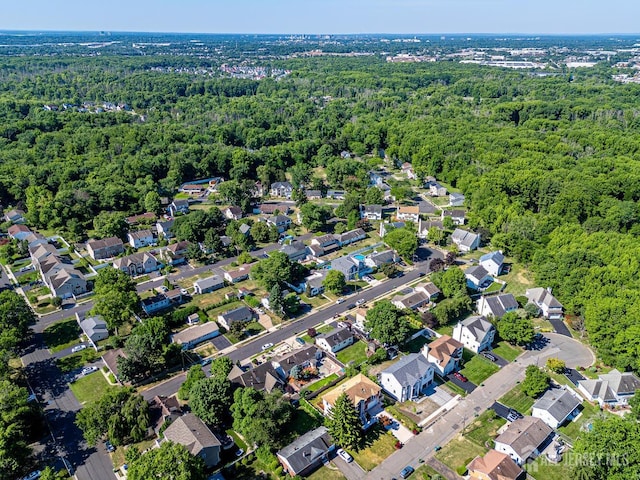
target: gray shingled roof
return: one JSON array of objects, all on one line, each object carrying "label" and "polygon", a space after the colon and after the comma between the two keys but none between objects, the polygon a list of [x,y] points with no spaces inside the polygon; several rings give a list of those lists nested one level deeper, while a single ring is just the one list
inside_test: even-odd
[{"label": "gray shingled roof", "polygon": [[202,450],[209,447],[217,446],[221,446],[220,442],[204,423],[197,417],[191,413],[187,413],[173,421],[165,431],[164,435],[166,439],[185,446],[189,450],[192,455],[196,455]]},{"label": "gray shingled roof", "polygon": [[518,308],[518,304],[515,298],[512,294],[504,294],[502,295],[485,297],[485,301],[489,307],[493,316],[497,318],[501,318],[507,311],[512,310]]},{"label": "gray shingled roof", "polygon": [[304,434],[293,442],[277,452],[278,456],[286,460],[286,461],[296,473],[300,472],[313,465],[324,455],[328,453],[329,448],[333,445],[333,441],[330,436],[326,427],[321,426]]},{"label": "gray shingled roof", "polygon": [[432,364],[420,353],[413,353],[403,357],[397,362],[380,373],[384,373],[393,375],[400,385],[412,385],[425,375],[430,369],[434,368]]},{"label": "gray shingled roof", "polygon": [[205,290],[214,286],[224,284],[223,279],[218,275],[213,275],[213,276],[201,279],[195,282],[194,281],[194,285],[198,285],[201,290]]},{"label": "gray shingled roof", "polygon": [[463,326],[467,327],[472,335],[478,340],[482,340],[485,336],[487,332],[494,328],[492,324],[483,316],[473,316],[466,319],[461,322]]},{"label": "gray shingled roof", "polygon": [[353,336],[349,329],[345,327],[341,328],[334,329],[324,334],[317,336],[316,339],[324,338],[330,347],[332,347],[341,343],[347,339]]},{"label": "gray shingled roof", "polygon": [[478,237],[478,235],[474,233],[464,230],[460,229],[455,229],[451,237],[453,242],[467,247],[471,247]]},{"label": "gray shingled roof", "polygon": [[488,272],[483,266],[479,265],[478,266],[474,266],[469,268],[464,272],[467,277],[471,277],[478,280],[479,281],[481,280],[488,275],[490,274]]},{"label": "gray shingled roof", "polygon": [[546,391],[544,395],[534,403],[533,408],[547,411],[557,422],[562,423],[581,403],[577,398],[568,391],[563,389],[552,388]]},{"label": "gray shingled roof", "polygon": [[554,431],[540,419],[528,416],[511,423],[505,432],[495,439],[495,443],[502,443],[509,446],[523,459],[527,459]]}]

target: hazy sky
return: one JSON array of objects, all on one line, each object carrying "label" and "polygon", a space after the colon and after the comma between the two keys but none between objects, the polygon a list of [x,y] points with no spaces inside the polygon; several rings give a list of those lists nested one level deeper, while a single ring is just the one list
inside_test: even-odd
[{"label": "hazy sky", "polygon": [[159,32],[244,33],[539,33],[640,33],[640,0],[4,0],[0,15],[0,30],[87,30]]}]

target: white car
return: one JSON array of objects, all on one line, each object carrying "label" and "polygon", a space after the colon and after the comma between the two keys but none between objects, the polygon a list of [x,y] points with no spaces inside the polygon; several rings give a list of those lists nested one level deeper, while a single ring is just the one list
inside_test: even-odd
[{"label": "white car", "polygon": [[351,455],[341,448],[337,450],[337,455],[341,457],[342,459],[348,463],[352,462],[353,461],[353,457]]},{"label": "white car", "polygon": [[183,288],[181,289],[180,290],[181,294],[184,295],[188,295],[188,290],[184,288]]},{"label": "white car", "polygon": [[89,366],[91,367],[84,367],[81,372],[82,375],[87,375],[94,372],[98,371],[98,367],[94,366]]},{"label": "white car", "polygon": [[268,349],[274,346],[274,344],[270,342],[265,344],[261,347],[263,351]]},{"label": "white car", "polygon": [[336,304],[340,304],[344,302],[346,300],[342,297],[341,297],[336,300]]},{"label": "white car", "polygon": [[87,348],[87,345],[83,344],[79,344],[71,349],[71,352],[74,353],[79,352]]},{"label": "white car", "polygon": [[366,303],[365,299],[358,299],[360,300],[356,301],[356,306],[360,306]]}]

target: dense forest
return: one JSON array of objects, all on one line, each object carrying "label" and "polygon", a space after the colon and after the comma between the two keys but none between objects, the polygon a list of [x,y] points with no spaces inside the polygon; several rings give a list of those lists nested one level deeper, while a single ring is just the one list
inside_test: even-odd
[{"label": "dense forest", "polygon": [[[301,180],[311,180],[314,167],[327,167],[331,187],[359,189],[368,166],[359,160],[339,158],[343,149],[361,155],[383,153],[392,160],[411,162],[419,175],[433,175],[467,194],[471,227],[483,232],[483,237],[533,270],[538,284],[551,287],[570,314],[583,317],[592,344],[605,362],[626,369],[640,370],[640,238],[640,86],[613,83],[609,66],[540,75],[445,62],[422,64],[390,64],[377,57],[326,57],[272,61],[272,65],[292,71],[282,79],[247,80],[151,71],[152,67],[168,63],[167,57],[103,57],[89,58],[3,58],[0,83],[0,200],[4,206],[25,206],[29,223],[35,227],[64,230],[73,238],[83,238],[99,211],[139,213],[145,210],[145,196],[152,191],[170,197],[181,182],[218,175],[236,180],[257,179],[265,184],[284,179],[285,172],[294,172]],[[43,104],[128,103],[132,111],[93,113],[44,110]]]}]

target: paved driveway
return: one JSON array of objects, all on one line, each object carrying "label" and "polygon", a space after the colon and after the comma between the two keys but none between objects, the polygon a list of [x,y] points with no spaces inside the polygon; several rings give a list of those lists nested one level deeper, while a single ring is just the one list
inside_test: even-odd
[{"label": "paved driveway", "polygon": [[571,333],[566,325],[563,320],[550,320],[550,322],[554,328],[555,332],[562,335],[569,337],[571,337]]},{"label": "paved driveway", "polygon": [[464,382],[455,377],[452,372],[452,374],[447,375],[446,380],[450,381],[457,386],[463,389],[466,393],[470,393],[474,391],[476,389],[476,385],[468,380]]},{"label": "paved driveway", "polygon": [[447,391],[436,384],[432,383],[424,390],[424,394],[428,397],[428,399],[436,403],[440,407],[445,405],[453,398]]},{"label": "paved driveway", "polygon": [[366,473],[358,463],[354,460],[348,463],[340,457],[336,455],[332,460],[328,467],[334,471],[336,466],[344,476],[349,480],[359,480],[365,477]]},{"label": "paved driveway", "polygon": [[566,378],[570,381],[576,386],[578,385],[578,381],[585,380],[585,377],[580,373],[576,370],[572,368],[567,368],[564,374]]},{"label": "paved driveway", "polygon": [[224,350],[226,348],[230,347],[232,344],[227,338],[222,335],[219,335],[211,340],[211,342],[218,351]]}]

